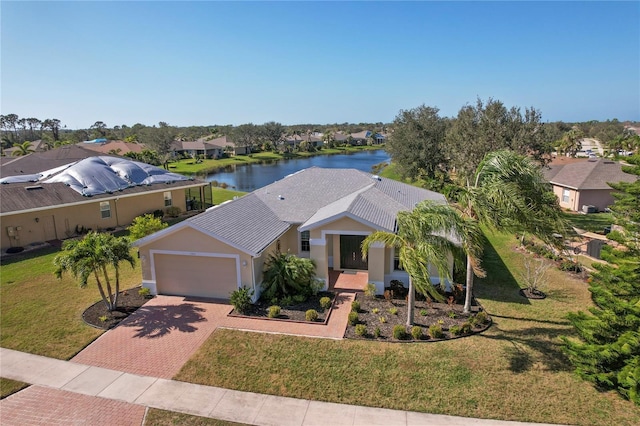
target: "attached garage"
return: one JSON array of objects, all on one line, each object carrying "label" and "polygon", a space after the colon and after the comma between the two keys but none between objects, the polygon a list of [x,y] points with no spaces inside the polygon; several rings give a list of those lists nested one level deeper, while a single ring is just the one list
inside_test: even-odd
[{"label": "attached garage", "polygon": [[152,272],[156,285],[157,294],[177,295],[208,298],[229,299],[231,292],[240,287],[240,278],[239,257],[235,255],[210,253],[199,254],[187,252],[170,252],[152,251]]}]

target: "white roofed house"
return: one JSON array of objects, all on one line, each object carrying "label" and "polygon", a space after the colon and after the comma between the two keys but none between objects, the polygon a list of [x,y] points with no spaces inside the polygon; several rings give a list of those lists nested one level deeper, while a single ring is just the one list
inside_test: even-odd
[{"label": "white roofed house", "polygon": [[[210,209],[205,212],[134,243],[139,249],[142,262],[143,284],[155,293],[228,299],[232,291],[244,286],[254,289],[256,299],[260,293],[263,266],[267,256],[277,250],[314,259],[317,277],[329,285],[331,271],[360,271],[368,274],[368,281],[375,284],[378,293],[382,293],[391,280],[398,279],[408,283],[407,274],[400,269],[393,249],[382,245],[374,245],[366,260],[362,258],[361,244],[365,237],[378,230],[396,232],[396,215],[401,211],[408,211],[424,199],[446,203],[444,195],[352,169],[323,169],[314,167],[293,174],[235,200]],[[438,272],[433,271],[434,280]]]}]

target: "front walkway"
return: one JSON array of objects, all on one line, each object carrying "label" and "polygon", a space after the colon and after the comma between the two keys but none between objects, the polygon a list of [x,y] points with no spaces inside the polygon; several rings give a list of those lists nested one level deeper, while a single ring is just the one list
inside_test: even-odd
[{"label": "front walkway", "polygon": [[0,401],[0,419],[3,426],[53,424],[142,425],[145,407],[150,407],[253,425],[305,426],[318,425],[417,425],[425,426],[434,425],[463,426],[468,425],[493,426],[518,426],[526,423],[476,419],[329,403],[230,390],[132,374],[0,348],[0,376],[36,385],[12,395]]},{"label": "front walkway", "polygon": [[168,379],[173,378],[217,327],[242,330],[312,337],[339,339],[343,337],[347,323],[351,304],[355,297],[354,293],[339,293],[336,298],[332,312],[326,325],[307,323],[299,323],[252,318],[227,317],[232,308],[228,303],[217,303],[211,300],[198,300],[175,296],[156,296],[113,329],[103,334],[73,358],[72,362],[123,371],[133,374],[146,375]]}]

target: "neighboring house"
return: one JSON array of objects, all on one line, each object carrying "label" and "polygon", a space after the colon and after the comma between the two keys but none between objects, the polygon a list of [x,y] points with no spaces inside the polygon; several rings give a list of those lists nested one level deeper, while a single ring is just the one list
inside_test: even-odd
[{"label": "neighboring house", "polygon": [[101,143],[85,142],[78,143],[81,147],[103,154],[108,155],[115,154],[121,156],[123,156],[129,152],[140,153],[147,148],[142,144],[119,141],[113,140],[115,141],[110,141]]},{"label": "neighboring house", "polygon": [[243,286],[253,289],[255,298],[259,297],[265,260],[275,251],[288,252],[315,260],[316,276],[328,285],[329,270],[368,270],[368,281],[375,284],[380,295],[392,279],[399,279],[408,284],[407,274],[400,269],[395,251],[381,244],[374,244],[366,260],[362,259],[361,244],[366,236],[377,230],[395,232],[397,214],[401,211],[408,211],[424,199],[446,203],[444,195],[388,179],[384,179],[353,169],[324,169],[315,167],[300,171],[237,199],[209,209],[205,212],[133,243],[138,247],[142,266],[143,286],[149,288],[152,293],[228,299],[231,292]]},{"label": "neighboring house", "polygon": [[374,133],[368,130],[367,130],[351,134],[352,140],[352,144],[359,145],[367,145],[370,139],[373,144],[381,144],[385,142],[386,137],[378,133]]},{"label": "neighboring house", "polygon": [[[37,140],[33,141],[29,141],[30,145],[30,148],[35,152],[40,152],[45,151],[47,147],[44,141],[42,140]],[[14,146],[13,146],[3,150],[4,155],[7,156],[13,156],[14,151],[16,151],[19,149]]]},{"label": "neighboring house", "polygon": [[172,150],[174,154],[186,154],[193,157],[200,155],[215,159],[221,158],[224,154],[237,155],[245,155],[249,153],[248,147],[244,146],[237,146],[226,136],[215,138],[209,136],[207,137],[200,138],[195,141],[174,141],[172,145]]},{"label": "neighboring house", "polygon": [[89,149],[85,146],[73,145],[62,145],[64,146],[41,152],[35,152],[25,156],[14,157],[1,163],[0,172],[0,177],[39,173],[40,172],[95,156],[97,155],[96,151]]},{"label": "neighboring house", "polygon": [[41,172],[3,177],[0,181],[0,214],[1,224],[0,240],[2,249],[53,240],[62,240],[76,235],[90,229],[95,230],[116,228],[130,225],[135,217],[176,205],[183,212],[194,205],[194,198],[197,205],[210,205],[211,195],[206,182],[196,181],[160,168],[118,157],[94,156],[53,168],[43,168]]},{"label": "neighboring house", "polygon": [[632,182],[636,181],[636,176],[623,172],[620,163],[605,159],[590,159],[566,164],[551,163],[545,171],[545,177],[552,184],[554,192],[559,200],[560,207],[576,211],[584,211],[584,206],[594,206],[596,211],[603,211],[615,201],[612,195],[613,190],[607,182]]}]

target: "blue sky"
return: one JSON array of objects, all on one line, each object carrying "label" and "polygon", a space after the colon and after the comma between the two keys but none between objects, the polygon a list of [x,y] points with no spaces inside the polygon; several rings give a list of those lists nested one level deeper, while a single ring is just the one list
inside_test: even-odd
[{"label": "blue sky", "polygon": [[424,104],[439,107],[443,116],[455,116],[462,105],[491,97],[502,101],[508,106],[539,108],[545,121],[628,120],[640,120],[640,2],[159,2],[1,2],[1,113],[17,113],[20,117],[57,118],[70,128],[86,128],[99,120],[110,126],[140,123],[151,125],[163,121],[179,126],[194,125],[260,123],[273,120],[285,123],[391,122],[399,111]]}]

